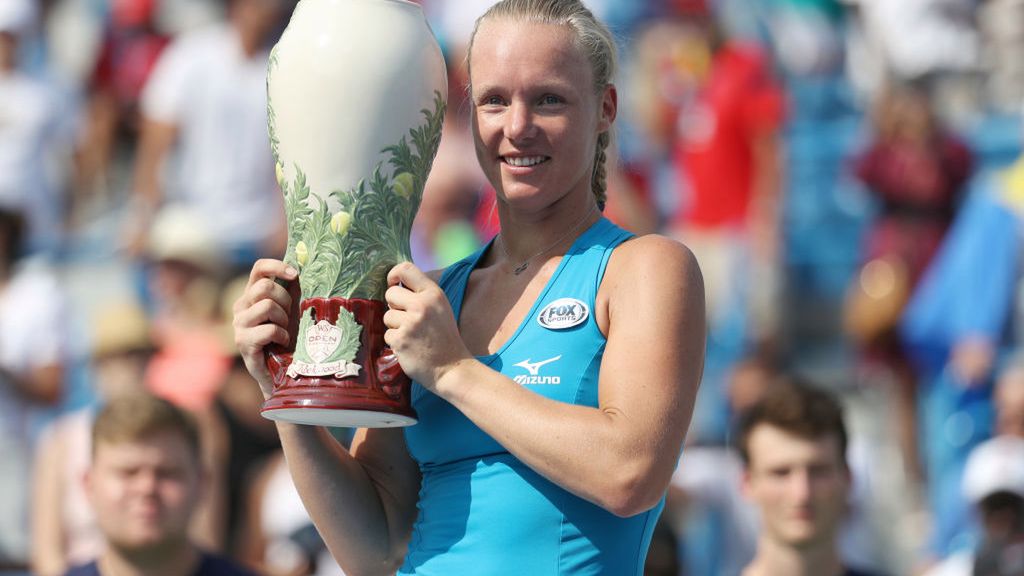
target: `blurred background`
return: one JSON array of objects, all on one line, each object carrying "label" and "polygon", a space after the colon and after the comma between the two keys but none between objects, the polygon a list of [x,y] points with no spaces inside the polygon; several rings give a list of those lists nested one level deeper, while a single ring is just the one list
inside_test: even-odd
[{"label": "blurred background", "polygon": [[[606,216],[636,233],[662,233],[685,242],[697,254],[707,283],[709,330],[707,361],[696,412],[656,545],[671,552],[677,574],[735,576],[752,556],[758,520],[741,498],[730,437],[736,418],[782,374],[796,374],[838,393],[847,410],[855,488],[841,549],[860,566],[891,574],[916,574],[978,541],[974,503],[963,489],[963,469],[974,446],[996,435],[1024,436],[1024,359],[1019,355],[1024,304],[1020,270],[1024,211],[1024,162],[1020,161],[1024,88],[1024,0],[589,0],[587,4],[614,31],[620,47],[618,138]],[[261,395],[233,351],[229,331],[231,307],[255,258],[284,254],[285,223],[266,131],[264,81],[268,51],[285,27],[296,0],[0,0],[0,495],[0,571],[54,574],[91,557],[101,544],[76,479],[87,464],[89,421],[103,399],[143,386],[195,412],[203,426],[213,487],[194,532],[204,544],[271,574],[336,573],[290,486],[272,425],[257,416]],[[444,267],[486,243],[498,230],[493,193],[476,164],[468,124],[464,51],[475,19],[491,4],[486,0],[422,0],[424,12],[448,59],[450,94],[443,139],[413,231],[414,257],[420,268]]]}]

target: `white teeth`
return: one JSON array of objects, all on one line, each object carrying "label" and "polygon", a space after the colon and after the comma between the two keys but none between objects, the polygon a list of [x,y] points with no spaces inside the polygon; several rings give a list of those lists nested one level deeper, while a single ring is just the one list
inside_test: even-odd
[{"label": "white teeth", "polygon": [[545,161],[547,157],[540,156],[535,157],[505,157],[504,159],[509,165],[517,167],[527,167],[539,164]]}]

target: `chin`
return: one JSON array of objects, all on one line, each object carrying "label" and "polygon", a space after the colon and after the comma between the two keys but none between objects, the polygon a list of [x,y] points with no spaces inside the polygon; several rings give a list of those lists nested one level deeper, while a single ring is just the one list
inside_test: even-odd
[{"label": "chin", "polygon": [[135,532],[124,538],[110,540],[110,544],[126,554],[151,554],[173,547],[187,538],[184,534],[175,535],[165,531],[148,531],[144,532]]},{"label": "chin", "polygon": [[121,538],[110,538],[111,545],[122,551],[131,552],[143,552],[159,546],[166,538],[162,535],[133,533],[135,534]]},{"label": "chin", "polygon": [[527,185],[520,182],[514,182],[510,183],[503,183],[502,188],[502,195],[506,201],[512,203],[527,201],[538,194],[538,187],[531,185]]},{"label": "chin", "polygon": [[173,531],[163,525],[148,523],[126,523],[123,537],[114,539],[119,546],[130,549],[132,548],[147,547],[166,541],[173,537]]},{"label": "chin", "polygon": [[821,541],[823,536],[820,530],[813,526],[804,526],[806,527],[794,528],[787,531],[784,535],[784,541],[789,545],[797,549],[813,547]]}]

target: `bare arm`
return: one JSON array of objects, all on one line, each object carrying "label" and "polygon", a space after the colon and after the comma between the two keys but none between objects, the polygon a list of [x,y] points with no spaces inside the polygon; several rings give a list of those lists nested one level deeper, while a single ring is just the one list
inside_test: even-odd
[{"label": "bare arm", "polygon": [[413,266],[403,263],[392,270],[387,298],[392,308],[384,318],[390,329],[385,340],[396,349],[405,372],[449,402],[528,466],[563,488],[618,515],[629,516],[651,508],[664,495],[683,444],[703,366],[704,332],[703,282],[692,254],[679,244],[653,235],[627,243],[615,251],[598,297],[608,339],[600,373],[598,408],[575,406],[541,397],[472,358],[461,341],[442,291]]},{"label": "bare arm", "polygon": [[[347,573],[353,575],[394,573],[403,558],[415,517],[420,478],[418,468],[406,450],[401,430],[360,430],[350,451],[344,449],[322,428],[284,423],[277,424],[287,463],[295,485],[310,515],[332,554]],[[254,266],[246,291],[235,305],[235,339],[250,372],[258,381],[265,396],[269,397],[273,387],[271,377],[264,365],[263,348],[272,343],[288,345],[287,320],[293,304],[290,295],[274,279],[295,280],[297,273],[278,260],[261,260]]]},{"label": "bare arm", "polygon": [[203,468],[206,478],[205,489],[197,509],[192,518],[189,528],[189,534],[195,542],[210,551],[222,551],[224,547],[224,536],[227,510],[226,477],[227,472],[226,465],[230,450],[228,434],[224,423],[217,412],[211,408],[205,408],[193,413],[202,440],[201,444]]},{"label": "bare arm", "polygon": [[55,405],[60,399],[63,387],[64,367],[62,363],[52,363],[31,368],[25,373],[15,373],[0,366],[0,381],[5,381],[14,387],[16,391],[33,402],[49,405]]},{"label": "bare arm", "polygon": [[161,167],[172,150],[177,137],[177,126],[169,123],[145,119],[142,124],[134,170],[133,182],[136,213],[128,241],[128,248],[131,253],[136,254],[141,252],[153,216],[162,201],[164,195],[160,180]]},{"label": "bare arm", "polygon": [[782,198],[783,166],[783,150],[779,136],[775,131],[764,131],[756,136],[753,146],[754,164],[754,193],[751,200],[750,219],[750,227],[753,237],[752,245],[756,253],[764,262],[774,263],[778,260],[781,240],[779,236],[779,226]]},{"label": "bare arm", "polygon": [[68,569],[61,511],[63,504],[63,492],[61,488],[61,464],[64,460],[64,445],[58,429],[51,429],[52,433],[45,436],[41,443],[34,470],[31,514],[32,538],[32,572],[41,576],[56,576],[64,573]]}]

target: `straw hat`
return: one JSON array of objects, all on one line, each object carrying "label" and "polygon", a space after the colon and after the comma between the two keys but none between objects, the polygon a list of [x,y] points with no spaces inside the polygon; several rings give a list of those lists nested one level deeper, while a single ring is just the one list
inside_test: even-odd
[{"label": "straw hat", "polygon": [[132,301],[124,301],[109,305],[100,310],[94,323],[94,328],[92,336],[92,355],[97,358],[113,355],[153,349],[153,344],[150,333],[150,323],[144,311],[139,304]]}]

